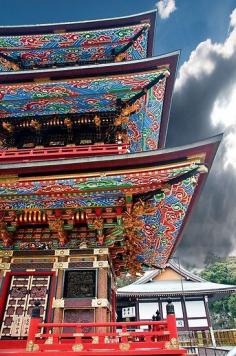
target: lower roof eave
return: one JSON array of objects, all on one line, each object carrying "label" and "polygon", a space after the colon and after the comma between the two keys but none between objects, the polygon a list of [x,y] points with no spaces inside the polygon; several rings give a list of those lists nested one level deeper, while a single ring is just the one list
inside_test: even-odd
[{"label": "lower roof eave", "polygon": [[213,290],[215,291],[209,290],[204,290],[190,291],[168,292],[162,293],[164,292],[148,293],[124,293],[126,292],[117,293],[117,297],[143,297],[141,298],[150,297],[157,297],[180,296],[184,295],[185,296],[202,295],[206,295],[223,294],[236,293],[236,289],[234,288],[230,289],[224,290]]},{"label": "lower roof eave", "polygon": [[220,134],[213,137],[187,145],[150,151],[115,155],[97,156],[92,156],[80,158],[49,160],[46,159],[32,162],[31,161],[12,163],[5,163],[0,161],[0,174],[8,173],[12,174],[31,173],[41,173],[43,168],[44,173],[49,172],[68,171],[66,172],[77,170],[90,170],[97,169],[101,170],[108,169],[125,168],[123,167],[129,168],[152,164],[156,165],[163,164],[177,160],[185,160],[190,156],[205,153],[206,156],[205,163],[210,168],[218,147],[223,135]]}]

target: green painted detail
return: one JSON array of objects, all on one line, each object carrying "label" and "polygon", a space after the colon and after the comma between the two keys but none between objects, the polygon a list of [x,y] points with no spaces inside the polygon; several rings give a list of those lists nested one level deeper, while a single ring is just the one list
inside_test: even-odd
[{"label": "green painted detail", "polygon": [[16,230],[16,226],[7,226],[6,230],[9,232],[15,232]]},{"label": "green painted detail", "polygon": [[73,229],[73,225],[71,224],[65,224],[64,226],[64,230],[68,230],[66,231],[71,230]]}]

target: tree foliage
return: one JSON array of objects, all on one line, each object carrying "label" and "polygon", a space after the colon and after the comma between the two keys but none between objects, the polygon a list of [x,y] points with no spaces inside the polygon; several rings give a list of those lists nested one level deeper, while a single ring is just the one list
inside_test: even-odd
[{"label": "tree foliage", "polygon": [[[211,282],[216,283],[232,285],[236,285],[236,257],[227,258],[223,259],[217,257],[211,256],[207,259],[205,269],[201,273],[201,277]],[[220,300],[209,301],[209,308],[212,318],[214,328],[232,328],[236,327],[236,295],[232,295],[221,298]]]}]

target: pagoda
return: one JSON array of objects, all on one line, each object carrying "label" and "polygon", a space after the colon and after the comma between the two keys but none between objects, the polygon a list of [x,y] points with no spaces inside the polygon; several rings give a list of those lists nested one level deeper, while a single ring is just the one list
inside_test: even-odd
[{"label": "pagoda", "polygon": [[[67,350],[55,330],[66,333],[69,339],[75,336],[74,351],[89,354],[89,344],[82,339],[88,337],[103,350],[101,355],[105,354],[105,346],[111,349],[118,342],[118,350],[124,355],[135,355],[136,349],[130,344],[138,339],[127,332],[127,326],[119,325],[125,331],[122,335],[91,336],[96,324],[103,332],[108,326],[116,328],[115,279],[122,273],[141,274],[144,267],[163,268],[173,254],[181,238],[185,225],[206,178],[221,139],[219,136],[182,147],[164,148],[178,56],[178,52],[152,57],[156,11],[133,16],[95,21],[0,28],[0,254],[1,258],[0,349],[12,347],[26,347],[32,352],[55,343]],[[167,321],[158,321],[149,327],[148,343],[157,342],[159,351],[144,354],[156,355],[162,349],[169,348],[168,354],[183,354],[183,350],[174,350],[175,331]],[[50,329],[43,344],[43,336],[32,336],[31,320],[31,316],[39,319],[39,331]],[[142,348],[146,348],[145,336],[139,334]],[[75,323],[85,323],[83,330]],[[71,322],[76,332],[69,331]],[[170,320],[173,313],[170,305]]]}]

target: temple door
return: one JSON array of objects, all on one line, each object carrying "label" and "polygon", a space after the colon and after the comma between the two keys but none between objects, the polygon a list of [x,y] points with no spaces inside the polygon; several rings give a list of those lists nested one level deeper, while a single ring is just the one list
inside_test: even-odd
[{"label": "temple door", "polygon": [[10,283],[9,292],[7,298],[5,310],[0,333],[1,337],[16,337],[18,338],[27,336],[31,313],[35,300],[40,300],[41,304],[40,311],[40,315],[43,322],[45,319],[47,309],[50,281],[51,276],[47,275],[29,275],[25,274],[23,275],[12,275]]}]

